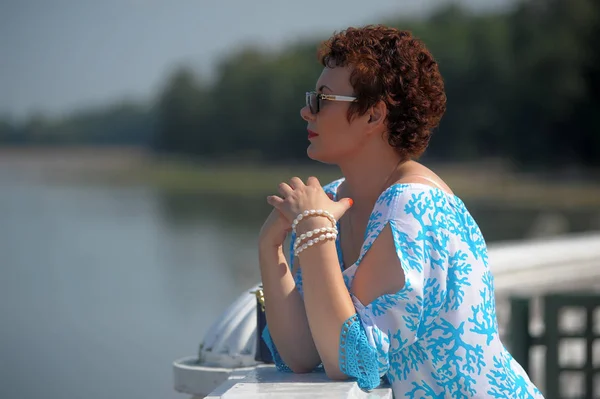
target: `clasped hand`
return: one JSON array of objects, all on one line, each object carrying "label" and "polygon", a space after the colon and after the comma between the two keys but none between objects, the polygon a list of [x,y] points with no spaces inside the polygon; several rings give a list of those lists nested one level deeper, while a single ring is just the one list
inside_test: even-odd
[{"label": "clasped hand", "polygon": [[294,177],[287,183],[283,182],[279,184],[278,189],[280,196],[274,195],[267,197],[267,202],[274,208],[262,227],[260,237],[261,245],[276,246],[282,245],[287,234],[291,229],[291,224],[296,217],[305,210],[320,209],[329,211],[338,221],[352,205],[352,199],[346,198],[334,202],[324,191],[319,181],[316,177],[309,177],[305,184],[299,177]]}]

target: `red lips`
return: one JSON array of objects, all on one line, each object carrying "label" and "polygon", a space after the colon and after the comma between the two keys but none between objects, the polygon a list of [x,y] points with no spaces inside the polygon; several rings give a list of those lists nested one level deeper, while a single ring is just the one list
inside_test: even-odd
[{"label": "red lips", "polygon": [[309,139],[315,137],[319,135],[315,132],[309,129],[308,130],[308,137]]}]

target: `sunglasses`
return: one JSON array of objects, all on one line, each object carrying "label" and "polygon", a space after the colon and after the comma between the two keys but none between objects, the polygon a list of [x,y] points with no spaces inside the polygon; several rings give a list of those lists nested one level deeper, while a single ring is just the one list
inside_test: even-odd
[{"label": "sunglasses", "polygon": [[313,115],[318,113],[321,108],[321,103],[323,100],[332,101],[355,102],[358,99],[355,97],[336,95],[331,95],[319,93],[313,91],[311,92],[306,92],[306,104]]}]

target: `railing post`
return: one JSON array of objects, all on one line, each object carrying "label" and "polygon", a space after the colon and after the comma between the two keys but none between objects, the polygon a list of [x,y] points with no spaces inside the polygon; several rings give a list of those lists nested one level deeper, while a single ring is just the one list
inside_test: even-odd
[{"label": "railing post", "polygon": [[510,297],[510,313],[509,330],[508,332],[510,345],[510,351],[514,358],[523,368],[528,373],[530,372],[529,365],[531,341],[531,336],[529,331],[530,309],[529,311],[530,302],[530,298],[514,297]]},{"label": "railing post", "polygon": [[544,315],[544,335],[546,347],[545,370],[544,377],[546,388],[545,395],[547,399],[554,399],[560,397],[560,369],[558,351],[560,340],[558,317],[558,313],[564,301],[558,295],[547,295],[543,297]]},{"label": "railing post", "polygon": [[[586,328],[585,332],[586,346],[586,360],[584,368],[585,376],[585,392],[590,397],[596,397],[600,396],[600,392],[595,391],[594,383],[595,375],[593,345],[596,338],[594,331],[594,315],[595,305],[600,302],[599,298],[591,298],[586,305]],[[596,377],[600,378],[600,373],[598,373]]]}]

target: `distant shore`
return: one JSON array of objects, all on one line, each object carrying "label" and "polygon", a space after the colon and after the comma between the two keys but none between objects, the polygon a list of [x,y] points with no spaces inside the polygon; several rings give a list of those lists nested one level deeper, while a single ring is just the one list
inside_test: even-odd
[{"label": "distant shore", "polygon": [[[169,191],[178,192],[252,196],[267,195],[273,192],[278,183],[295,175],[305,178],[311,175],[317,176],[323,184],[340,177],[337,168],[316,164],[290,165],[263,165],[228,162],[217,163],[179,158],[156,157],[147,151],[137,148],[72,147],[68,148],[0,148],[0,173],[5,174],[29,173],[50,182],[81,184],[146,185]],[[531,175],[520,175],[503,170],[496,163],[427,164],[450,184],[457,195],[466,200],[480,200],[490,202],[512,202],[519,206],[528,207],[574,208],[579,207],[600,207],[600,183],[584,183],[565,180],[561,182],[548,182]]]}]

